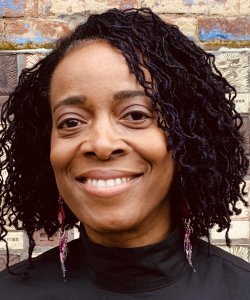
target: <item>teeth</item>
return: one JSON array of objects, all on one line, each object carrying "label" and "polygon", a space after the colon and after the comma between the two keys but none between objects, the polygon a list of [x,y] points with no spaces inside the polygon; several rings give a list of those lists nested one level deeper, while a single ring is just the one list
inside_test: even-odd
[{"label": "teeth", "polygon": [[122,182],[120,178],[116,178],[115,181],[115,185],[120,185]]},{"label": "teeth", "polygon": [[102,188],[105,187],[112,187],[117,186],[123,183],[125,183],[131,180],[133,178],[131,177],[125,177],[121,178],[118,178],[105,180],[101,179],[93,179],[87,178],[85,181],[85,183],[93,186]]},{"label": "teeth", "polygon": [[101,187],[105,187],[106,185],[105,180],[98,180],[97,183],[98,186]]},{"label": "teeth", "polygon": [[115,185],[115,181],[112,179],[110,179],[106,181],[106,186],[109,187],[113,187]]}]

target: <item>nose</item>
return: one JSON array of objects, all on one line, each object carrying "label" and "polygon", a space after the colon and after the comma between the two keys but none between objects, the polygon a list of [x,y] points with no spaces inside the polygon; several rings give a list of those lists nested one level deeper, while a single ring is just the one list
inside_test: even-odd
[{"label": "nose", "polygon": [[124,139],[121,133],[117,129],[115,124],[109,121],[103,121],[99,120],[99,121],[94,122],[89,131],[83,144],[82,149],[84,153],[85,157],[97,159],[102,160],[108,160],[117,157],[125,155],[129,150],[129,146]]}]

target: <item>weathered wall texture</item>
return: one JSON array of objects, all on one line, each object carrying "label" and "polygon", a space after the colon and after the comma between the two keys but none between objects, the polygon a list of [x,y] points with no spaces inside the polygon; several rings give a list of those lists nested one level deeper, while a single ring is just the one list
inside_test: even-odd
[{"label": "weathered wall texture", "polygon": [[[0,106],[6,99],[15,86],[19,75],[23,68],[32,66],[35,62],[46,54],[48,50],[38,48],[49,47],[57,38],[66,34],[79,23],[85,21],[89,14],[102,11],[114,7],[124,8],[149,6],[165,20],[175,24],[191,39],[207,50],[212,51],[216,56],[216,62],[218,67],[231,84],[237,88],[238,94],[236,101],[236,106],[243,116],[244,124],[242,129],[245,139],[245,152],[250,157],[250,48],[250,0],[244,0],[126,0],[104,0],[11,0],[0,0],[0,51],[0,88]],[[250,261],[250,212],[249,208],[242,207],[243,211],[241,215],[233,217],[232,228],[230,234],[233,246],[228,250],[246,260]],[[28,241],[26,235],[22,232],[18,232],[10,228],[8,239],[11,250],[11,263],[15,263],[27,257],[27,249]],[[37,255],[45,250],[58,244],[58,234],[49,241],[43,231],[35,233],[34,237],[37,245],[33,255]],[[224,233],[219,233],[213,230],[211,234],[212,243],[224,247]],[[0,242],[0,270],[4,268],[5,262],[5,249],[4,244]],[[246,177],[247,187],[246,199],[250,202],[250,168]],[[72,239],[77,236],[77,231],[69,233]],[[36,50],[28,50],[31,48],[37,48]],[[22,48],[27,50],[16,50]]]},{"label": "weathered wall texture", "polygon": [[243,45],[249,45],[250,41],[250,0],[147,0],[58,0],[0,0],[0,44],[4,42],[10,42],[20,44],[32,43],[41,44],[51,43],[56,39],[70,31],[76,24],[83,21],[92,13],[103,11],[109,8],[116,7],[120,8],[143,7],[150,7],[167,21],[178,25],[183,31],[187,35],[202,45],[204,44],[221,41],[233,42],[237,41]]}]

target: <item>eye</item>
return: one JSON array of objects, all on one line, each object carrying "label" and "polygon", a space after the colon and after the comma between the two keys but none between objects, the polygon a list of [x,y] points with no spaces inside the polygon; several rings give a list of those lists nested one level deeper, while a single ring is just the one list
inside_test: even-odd
[{"label": "eye", "polygon": [[137,110],[139,111],[132,111],[124,115],[123,118],[127,120],[134,121],[142,121],[147,119],[150,118],[150,115],[144,112]]},{"label": "eye", "polygon": [[69,118],[71,119],[66,119],[62,121],[58,124],[58,128],[61,129],[66,128],[64,129],[68,128],[72,128],[80,126],[82,122],[77,119]]},{"label": "eye", "polygon": [[121,120],[122,124],[130,128],[139,129],[141,129],[146,128],[151,125],[154,120],[154,114],[152,110],[143,105],[133,105],[129,107],[127,107],[127,108],[123,113],[120,120]]}]

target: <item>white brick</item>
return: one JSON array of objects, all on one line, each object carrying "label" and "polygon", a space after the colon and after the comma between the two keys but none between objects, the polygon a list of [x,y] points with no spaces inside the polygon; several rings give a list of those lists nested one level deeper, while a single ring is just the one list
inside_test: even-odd
[{"label": "white brick", "polygon": [[160,13],[170,13],[203,14],[209,15],[210,14],[218,14],[227,15],[238,14],[240,7],[238,1],[232,0],[221,1],[215,0],[180,0],[170,1],[148,0],[142,1],[142,6],[147,6],[153,8],[154,11]]},{"label": "white brick", "polygon": [[[229,238],[232,239],[249,239],[249,221],[232,221],[231,226],[229,233]],[[219,227],[215,227],[211,232],[211,238],[215,240],[220,239],[220,240],[224,240],[225,236],[225,230],[221,232],[217,232],[216,229]]]},{"label": "white brick", "polygon": [[[8,232],[7,236],[5,238],[8,243],[9,249],[12,250],[23,249],[24,245],[24,243],[23,239],[24,235],[22,231],[14,231],[12,232]],[[0,241],[0,250],[4,250],[6,249],[5,244],[3,241]]]}]

